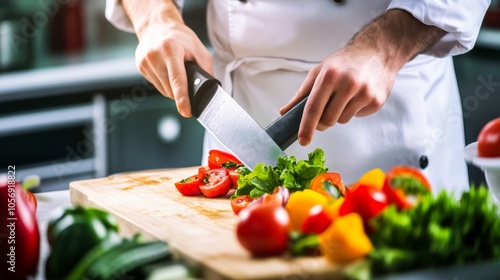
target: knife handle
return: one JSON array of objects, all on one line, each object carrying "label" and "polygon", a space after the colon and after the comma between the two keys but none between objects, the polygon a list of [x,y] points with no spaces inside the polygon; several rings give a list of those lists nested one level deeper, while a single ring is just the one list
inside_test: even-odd
[{"label": "knife handle", "polygon": [[298,132],[304,109],[305,105],[307,101],[308,97],[306,97],[298,103],[287,112],[281,116],[264,129],[267,133],[276,143],[282,150],[286,149],[298,139]]},{"label": "knife handle", "polygon": [[190,61],[186,61],[185,66],[188,83],[188,92],[190,100],[192,115],[197,118],[199,117],[207,105],[214,95],[217,89],[214,85],[220,85],[220,81],[215,78],[196,64],[197,63]]}]

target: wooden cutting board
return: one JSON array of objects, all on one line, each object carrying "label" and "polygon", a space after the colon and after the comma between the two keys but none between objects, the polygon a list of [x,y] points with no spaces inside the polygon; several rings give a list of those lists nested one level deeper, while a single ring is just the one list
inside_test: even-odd
[{"label": "wooden cutting board", "polygon": [[279,257],[260,259],[253,259],[237,241],[235,233],[237,218],[232,211],[228,197],[222,198],[186,197],[181,195],[174,186],[175,182],[197,173],[198,166],[178,169],[158,170],[121,174],[95,179],[71,182],[70,187],[71,202],[75,205],[90,206],[101,208],[113,214],[119,221],[121,234],[127,237],[139,232],[148,240],[165,240],[182,258],[200,265],[204,279],[343,279],[341,269],[329,263],[322,257],[309,257],[293,258]]}]

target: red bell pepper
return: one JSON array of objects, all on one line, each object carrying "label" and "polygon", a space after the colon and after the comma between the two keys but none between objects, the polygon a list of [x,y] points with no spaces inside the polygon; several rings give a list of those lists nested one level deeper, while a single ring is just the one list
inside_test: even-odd
[{"label": "red bell pepper", "polygon": [[39,258],[40,242],[40,234],[38,224],[36,217],[36,206],[29,199],[25,191],[15,179],[15,166],[9,166],[8,177],[0,177],[0,220],[2,225],[0,228],[0,260],[1,266],[0,275],[0,279],[25,279],[30,276],[34,276],[37,272]]}]

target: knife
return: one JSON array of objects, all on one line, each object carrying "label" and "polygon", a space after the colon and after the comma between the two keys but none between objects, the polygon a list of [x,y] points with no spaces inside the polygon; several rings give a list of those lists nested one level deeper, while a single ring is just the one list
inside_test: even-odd
[{"label": "knife", "polygon": [[224,147],[241,161],[248,168],[253,169],[259,163],[275,166],[279,157],[287,156],[284,150],[296,141],[299,127],[307,97],[297,104],[285,114],[281,116],[264,129],[259,123],[236,102],[221,86],[220,82],[193,62],[187,61],[185,65],[188,82],[188,90],[191,106],[192,114]]}]

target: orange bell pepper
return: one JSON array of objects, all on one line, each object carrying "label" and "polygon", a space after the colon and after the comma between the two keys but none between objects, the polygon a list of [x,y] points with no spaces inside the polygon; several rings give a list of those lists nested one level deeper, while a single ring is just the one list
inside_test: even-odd
[{"label": "orange bell pepper", "polygon": [[374,249],[370,239],[365,232],[362,219],[358,213],[352,213],[345,216],[339,217],[333,221],[332,225],[319,235],[320,252],[331,262],[341,264],[345,264],[365,257]]}]

